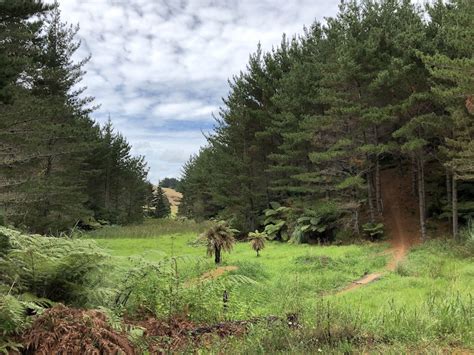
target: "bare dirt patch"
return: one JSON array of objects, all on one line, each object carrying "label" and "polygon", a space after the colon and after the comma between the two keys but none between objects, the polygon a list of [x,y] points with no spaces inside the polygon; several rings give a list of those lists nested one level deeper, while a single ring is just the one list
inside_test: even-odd
[{"label": "bare dirt patch", "polygon": [[209,271],[204,273],[200,276],[194,279],[188,280],[185,284],[187,287],[198,284],[202,282],[209,281],[220,277],[227,272],[236,270],[239,268],[236,266],[221,266]]},{"label": "bare dirt patch", "polygon": [[[394,271],[400,261],[402,261],[412,246],[420,243],[419,220],[416,198],[411,194],[410,178],[407,176],[402,176],[397,169],[389,169],[381,172],[382,193],[384,205],[383,218],[386,232],[388,235],[392,246],[391,250],[392,258],[386,267],[388,271]],[[379,279],[385,273],[371,273],[353,282],[348,286],[339,292],[338,294],[344,293],[359,288]]]},{"label": "bare dirt patch", "polygon": [[170,188],[162,188],[170,204],[173,215],[174,214],[178,213],[177,212],[183,196],[182,193]]},{"label": "bare dirt patch", "polygon": [[229,271],[233,271],[238,269],[238,267],[236,266],[221,266],[223,267],[218,267],[215,269],[205,273],[199,278],[200,281],[209,280],[215,279],[221,276],[225,273]]},{"label": "bare dirt patch", "polygon": [[391,169],[382,172],[381,176],[382,184],[382,192],[384,203],[384,223],[392,245],[393,257],[392,261],[388,264],[387,268],[391,271],[395,270],[399,262],[404,258],[408,251],[412,246],[420,243],[421,239],[419,229],[419,219],[416,198],[411,194],[410,179],[408,176],[401,176],[397,169]]}]

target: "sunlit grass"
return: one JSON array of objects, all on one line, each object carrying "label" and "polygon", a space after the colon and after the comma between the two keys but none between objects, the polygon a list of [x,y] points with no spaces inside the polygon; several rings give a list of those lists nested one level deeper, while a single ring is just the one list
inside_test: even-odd
[{"label": "sunlit grass", "polygon": [[193,220],[169,218],[165,219],[157,219],[149,218],[142,223],[133,225],[121,226],[111,226],[100,229],[93,232],[89,233],[89,237],[104,239],[110,238],[114,239],[121,238],[153,238],[163,236],[189,234],[198,235],[204,231],[209,226],[209,222],[204,222],[198,223]]},{"label": "sunlit grass", "polygon": [[[428,348],[437,350],[452,347],[473,348],[473,321],[474,265],[471,251],[457,246],[435,241],[414,248],[394,272],[386,271],[385,266],[390,256],[387,244],[371,244],[340,246],[299,245],[269,241],[259,258],[247,242],[238,242],[231,253],[223,255],[223,265],[234,265],[239,268],[227,275],[242,275],[255,280],[256,284],[240,284],[230,288],[231,313],[226,317],[245,319],[256,316],[274,314],[283,316],[288,313],[298,313],[302,321],[311,328],[316,324],[323,305],[330,304],[334,311],[332,323],[354,322],[357,332],[378,340],[374,348],[386,349],[422,350]],[[152,221],[143,226],[104,229],[93,234],[98,244],[109,251],[116,260],[126,264],[129,257],[140,257],[149,261],[156,261],[168,257],[189,256],[186,262],[180,262],[180,272],[191,277],[215,267],[210,258],[206,258],[206,247],[195,242],[203,226],[189,224],[182,226]],[[277,350],[269,345],[263,345],[262,336],[269,336],[256,330],[248,339],[232,345],[239,346],[242,352],[258,352],[255,343],[264,346],[265,352]],[[384,272],[382,278],[368,285],[337,296],[337,291],[370,272]],[[340,342],[334,349],[362,350],[366,346],[352,341],[347,344]],[[300,347],[293,343],[302,339],[289,339],[289,343],[281,344],[288,351],[308,351],[307,345]]]}]

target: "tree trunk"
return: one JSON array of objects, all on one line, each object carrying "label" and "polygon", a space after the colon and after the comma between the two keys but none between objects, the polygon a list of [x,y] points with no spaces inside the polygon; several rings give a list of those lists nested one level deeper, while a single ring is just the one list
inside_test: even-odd
[{"label": "tree trunk", "polygon": [[370,173],[367,173],[367,177],[368,195],[368,201],[370,217],[370,222],[373,223],[374,223],[375,219],[374,214],[373,195],[372,177]]},{"label": "tree trunk", "polygon": [[376,193],[377,211],[380,215],[383,211],[383,202],[381,192],[381,188],[380,169],[380,165],[378,156],[377,155],[376,162],[375,183]]},{"label": "tree trunk", "polygon": [[257,252],[257,257],[259,257],[260,256],[259,251],[260,250],[255,251]]},{"label": "tree trunk", "polygon": [[418,193],[420,221],[420,229],[421,233],[422,241],[426,241],[426,218],[425,203],[424,170],[422,158],[417,158],[417,165],[418,171],[417,175],[418,179]]},{"label": "tree trunk", "polygon": [[[44,201],[42,205],[42,209],[41,214],[45,219],[48,215],[50,210],[50,191],[46,191],[44,197]],[[52,168],[53,158],[51,154],[47,159],[45,172],[44,173],[44,179],[45,181],[49,181],[52,170]],[[48,229],[44,229],[43,232],[46,233]],[[51,146],[51,140],[48,144],[48,146]]]},{"label": "tree trunk", "polygon": [[360,235],[360,231],[359,216],[359,212],[357,208],[356,208],[354,212],[354,230],[358,236]]},{"label": "tree trunk", "polygon": [[448,218],[449,222],[452,222],[452,186],[451,178],[450,173],[448,169],[446,169],[446,186],[447,206],[448,208],[451,212],[451,216],[449,217]]},{"label": "tree trunk", "polygon": [[453,174],[452,181],[452,228],[453,238],[456,239],[458,238],[458,209],[457,188],[457,181],[455,176]]},{"label": "tree trunk", "polygon": [[106,171],[105,187],[104,200],[104,206],[106,210],[108,210],[110,205],[110,189],[111,181],[110,183],[111,177],[111,175],[109,166],[107,164]]},{"label": "tree trunk", "polygon": [[215,256],[215,264],[220,264],[221,260],[221,249],[216,246],[213,248],[215,248],[214,252]]},{"label": "tree trunk", "polygon": [[412,159],[412,195],[415,196],[416,196],[418,192],[417,190],[418,178],[417,180],[418,175],[418,171],[417,164],[415,160],[416,159]]},{"label": "tree trunk", "polygon": [[[376,202],[377,212],[379,215],[382,214],[383,210],[383,204],[381,190],[380,168],[380,158],[379,153],[376,153],[375,158],[376,159],[375,164],[375,184]],[[376,125],[374,128],[375,143],[377,146],[379,145],[378,128]]]}]

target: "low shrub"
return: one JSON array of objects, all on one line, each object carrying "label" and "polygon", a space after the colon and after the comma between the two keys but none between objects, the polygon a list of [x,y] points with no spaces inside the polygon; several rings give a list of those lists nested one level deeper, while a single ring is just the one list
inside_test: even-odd
[{"label": "low shrub", "polygon": [[116,307],[124,309],[132,317],[146,313],[158,318],[168,318],[172,316],[184,316],[195,321],[219,321],[225,314],[230,315],[239,311],[240,303],[234,299],[224,307],[223,298],[224,291],[231,293],[236,288],[244,284],[254,284],[254,280],[242,274],[235,274],[221,275],[217,278],[211,277],[199,277],[190,280],[185,278],[181,271],[182,263],[195,262],[198,269],[200,264],[196,258],[180,257],[172,257],[153,263],[142,260],[138,260],[120,283],[121,286],[116,298]]},{"label": "low shrub", "polygon": [[113,290],[106,287],[107,283],[105,271],[110,272],[112,266],[107,261],[109,256],[96,246],[95,242],[91,241],[66,239],[24,234],[16,230],[0,227],[0,235],[4,243],[8,243],[9,249],[0,259],[0,283],[10,288],[10,294],[19,295],[25,293],[30,293],[37,297],[43,298],[78,306],[99,305],[109,300]]},{"label": "low shrub", "polygon": [[23,346],[13,338],[27,329],[31,324],[33,319],[30,315],[34,314],[41,314],[44,310],[44,308],[36,302],[21,300],[9,294],[0,294],[0,353],[18,353]]},{"label": "low shrub", "polygon": [[362,226],[362,229],[365,235],[369,240],[374,241],[381,240],[384,236],[384,224],[382,223],[367,223]]}]

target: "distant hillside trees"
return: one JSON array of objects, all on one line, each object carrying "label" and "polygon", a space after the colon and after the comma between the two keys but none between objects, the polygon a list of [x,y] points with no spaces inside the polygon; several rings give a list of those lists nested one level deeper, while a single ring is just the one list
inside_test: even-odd
[{"label": "distant hillside trees", "polygon": [[79,86],[85,72],[83,68],[89,58],[76,62],[72,59],[80,44],[76,39],[77,28],[63,23],[58,8],[30,0],[0,2],[0,206],[9,223],[25,226],[36,232],[55,233],[73,226],[81,220],[91,218],[106,219],[114,223],[127,223],[141,220],[146,190],[147,167],[143,157],[132,157],[130,151],[131,147],[121,135],[114,133],[110,122],[101,128],[89,117],[94,109],[93,98],[84,95],[85,89]]},{"label": "distant hillside trees", "polygon": [[250,58],[246,70],[232,78],[230,92],[221,108],[215,131],[208,137],[208,145],[186,163],[183,169],[181,188],[184,195],[180,213],[195,218],[224,218],[245,233],[265,226],[264,212],[276,202],[290,209],[284,222],[291,234],[299,231],[298,220],[307,216],[323,221],[331,221],[337,213],[337,228],[327,225],[325,239],[331,239],[341,228],[359,234],[364,223],[379,223],[383,215],[384,205],[381,182],[381,170],[394,167],[412,182],[412,193],[417,202],[421,236],[427,239],[429,217],[453,221],[453,234],[457,236],[458,206],[464,206],[459,211],[460,221],[466,221],[473,213],[474,188],[472,183],[473,101],[472,63],[473,57],[473,2],[460,0],[434,2],[423,11],[409,1],[386,0],[382,1],[352,0],[341,3],[339,14],[322,25],[316,22],[300,36],[291,39],[283,38],[280,46],[265,54],[259,48]]},{"label": "distant hillside trees", "polygon": [[179,184],[179,180],[175,178],[172,178],[166,177],[159,181],[159,186],[163,188],[170,188],[176,190],[178,189]]}]

